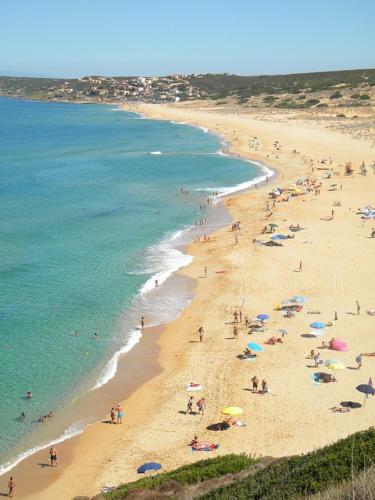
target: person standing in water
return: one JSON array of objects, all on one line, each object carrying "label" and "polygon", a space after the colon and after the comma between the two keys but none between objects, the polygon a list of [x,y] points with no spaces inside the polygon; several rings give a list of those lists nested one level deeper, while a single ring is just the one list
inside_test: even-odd
[{"label": "person standing in water", "polygon": [[143,315],[141,318],[141,323],[140,321],[141,327],[142,331],[143,330],[145,325],[145,320]]},{"label": "person standing in water", "polygon": [[158,280],[156,278],[155,283],[155,288],[158,288],[159,286]]}]

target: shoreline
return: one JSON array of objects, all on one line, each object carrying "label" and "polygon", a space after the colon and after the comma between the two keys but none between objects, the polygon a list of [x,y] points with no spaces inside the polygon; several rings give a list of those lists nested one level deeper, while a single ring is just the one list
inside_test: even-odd
[{"label": "shoreline", "polygon": [[[183,242],[181,253],[186,257],[192,257],[189,263],[180,265],[177,269],[170,272],[165,281],[179,275],[184,279],[186,288],[191,290],[192,296],[188,304],[183,306],[176,318],[160,323],[147,326],[133,344],[132,339],[121,349],[115,352],[111,358],[107,361],[93,386],[88,392],[100,390],[113,380],[114,384],[118,385],[119,374],[125,370],[119,365],[128,359],[122,359],[124,355],[130,353],[142,339],[144,335],[155,335],[159,338],[166,326],[176,320],[195,298],[194,293],[196,286],[192,284],[188,285],[187,277],[183,276],[179,272],[192,263],[193,257],[188,251],[196,235],[201,235],[205,232],[210,235],[217,231],[217,227],[222,228],[226,227],[227,222],[218,222],[216,214],[212,214],[212,227],[206,226],[200,229],[192,225],[175,232],[169,237],[165,237],[153,246],[159,245],[164,242],[169,243],[184,234],[188,233],[188,241]],[[45,454],[48,447],[59,444],[59,449],[64,448],[64,465],[70,464],[74,456],[73,449],[90,426],[100,425],[103,421],[103,413],[101,417],[95,416],[95,422],[85,423],[80,419],[71,423],[59,436],[46,443],[38,445],[31,449],[21,453],[12,463],[3,464],[3,470],[0,475],[0,479],[10,473],[15,473],[21,478],[24,473],[28,474],[28,462],[34,462]],[[230,219],[230,214],[222,200],[229,195],[236,195],[250,190],[256,184],[261,184],[265,182],[266,178],[275,176],[275,172],[262,163],[244,158],[233,152],[223,152],[230,150],[230,143],[226,141],[224,136],[212,130],[187,123],[169,121],[173,123],[199,128],[204,132],[215,136],[223,147],[217,154],[221,154],[242,160],[257,165],[264,174],[248,181],[227,188],[230,192],[222,192],[216,197]],[[139,382],[131,384],[132,389],[126,390],[124,398],[128,397],[159,374],[161,367],[157,364],[151,374],[150,369],[145,381],[143,376]],[[112,362],[115,357],[116,366],[112,374],[106,373],[113,370],[108,367]],[[145,285],[154,278],[154,274],[145,283],[138,292],[136,297],[140,296]],[[115,103],[90,102],[81,104],[103,104],[113,106]],[[42,491],[38,488],[31,488],[28,492],[32,494]],[[155,355],[159,349],[154,341],[152,348]],[[201,192],[209,194],[211,188],[204,188]],[[143,119],[154,119],[137,112]],[[70,101],[52,101],[55,102],[70,103]],[[131,344],[130,349],[125,349]],[[121,105],[117,109],[122,110]]]},{"label": "shoreline", "polygon": [[[188,274],[196,277],[204,262],[209,261],[210,265],[223,266],[218,269],[227,268],[228,276],[224,275],[220,279],[221,283],[226,283],[224,290],[216,278],[211,276],[203,286],[202,281],[198,282],[196,293],[193,302],[188,308],[184,310],[180,317],[172,323],[168,324],[161,334],[159,342],[161,351],[158,360],[162,366],[163,372],[152,379],[148,387],[142,386],[135,391],[130,397],[125,406],[125,426],[123,426],[124,432],[121,433],[121,445],[128,444],[126,451],[130,452],[131,461],[133,461],[133,455],[136,454],[136,447],[129,442],[129,435],[133,429],[136,433],[135,435],[139,442],[139,446],[142,450],[141,444],[145,445],[142,432],[139,428],[140,422],[144,424],[148,422],[152,423],[159,415],[152,415],[143,401],[145,394],[149,404],[156,398],[161,406],[165,410],[165,400],[169,401],[169,406],[173,406],[168,399],[178,400],[181,397],[165,379],[167,374],[178,380],[182,379],[177,374],[182,372],[192,359],[197,372],[198,370],[204,378],[204,367],[200,365],[204,359],[200,356],[209,356],[207,352],[194,355],[194,344],[190,346],[186,344],[186,338],[192,335],[189,332],[192,324],[196,324],[202,314],[202,306],[204,311],[209,302],[209,298],[212,293],[215,297],[215,303],[219,300],[218,296],[216,300],[216,291],[223,295],[225,289],[229,287],[233,296],[233,285],[232,280],[229,275],[238,275],[238,257],[234,254],[234,250],[230,250],[232,256],[229,262],[223,252],[224,248],[229,250],[226,243],[223,248],[223,242],[228,241],[227,227],[214,232],[212,242],[204,248],[204,246],[190,245],[191,251],[195,253],[199,262],[193,262],[187,269],[183,269],[181,274]],[[95,485],[90,491],[90,495],[94,490],[98,492],[103,481],[112,477],[113,484],[119,479],[123,481],[134,478],[133,465],[129,464],[125,465],[123,453],[120,457],[114,452],[116,458],[108,463],[105,457],[113,456],[113,450],[119,450],[113,441],[112,455],[108,449],[102,442],[98,443],[97,449],[90,454],[87,449],[88,443],[90,443],[90,435],[83,439],[85,432],[78,442],[74,455],[84,456],[87,463],[82,465],[75,463],[75,471],[73,470],[74,456],[73,458],[72,465],[68,465],[62,476],[57,479],[56,483],[51,485],[50,494],[59,492],[59,498],[70,498],[74,488],[74,495],[81,491],[78,486],[80,482],[78,479],[83,477],[88,478],[90,473],[96,478]],[[248,225],[255,224],[254,235],[263,222],[263,216],[260,217],[263,204],[264,189],[268,184],[264,184],[258,189],[235,195],[231,205],[231,214],[236,220],[241,214],[241,220],[245,210],[250,211],[254,217],[254,222],[247,221]],[[154,425],[151,424],[151,431],[149,436],[150,446],[154,449],[155,440],[160,439],[160,435],[164,435],[164,440],[170,441],[167,429],[161,422],[159,417],[158,429],[153,431]],[[295,179],[299,172],[306,172],[310,167],[309,162],[303,162],[302,168],[295,166],[293,162],[294,170],[291,172],[283,169],[283,177],[286,172],[286,180]],[[168,444],[162,443],[165,448],[166,455],[163,457],[161,452],[154,452],[154,458],[162,460],[164,463],[168,458],[171,467],[174,460],[168,453]],[[224,313],[224,317],[231,313],[230,310],[238,304],[240,297],[236,297],[229,304],[220,314],[220,319],[222,322]],[[221,399],[226,394],[222,394],[206,379],[207,385],[211,388],[208,393],[210,398],[215,397]],[[127,408],[137,408],[139,404],[145,411],[138,411],[136,422],[130,414],[128,419]],[[96,477],[92,472],[92,467],[87,466],[88,463],[95,464],[98,468],[99,464],[106,470],[100,472],[100,478]],[[181,460],[181,463],[186,463],[193,460],[189,455],[184,454],[179,451],[177,460]],[[185,332],[179,340],[173,337],[172,333],[175,328]],[[221,381],[223,391],[227,390],[226,386],[229,381],[223,372]],[[255,304],[259,303],[259,307],[264,307],[259,297],[255,296],[251,298],[254,303],[251,307],[253,309]],[[227,442],[225,442],[226,447],[223,453],[228,453],[232,451],[227,441],[227,436],[223,437],[219,437]],[[224,366],[230,371],[236,368],[228,361],[223,360]],[[110,448],[111,444],[104,432],[100,432],[102,441],[107,439],[106,443]],[[264,270],[265,263],[258,251],[253,255],[260,260]],[[218,361],[220,357],[220,352],[209,342],[210,348],[214,350]],[[173,106],[168,106],[162,109],[167,109],[172,114],[176,112],[179,108],[173,108]],[[217,250],[213,258],[209,253],[209,248],[214,246]],[[299,281],[298,290],[300,292],[304,291],[305,285]],[[280,299],[274,293],[267,300],[275,301]],[[94,434],[87,429],[87,434],[91,434],[91,443],[96,442]],[[227,297],[224,303],[219,302],[218,313],[227,301]],[[217,419],[217,410],[214,413],[209,412],[209,417],[213,419],[215,414]],[[48,498],[42,491],[38,498]],[[170,411],[166,411],[170,420],[176,419],[171,416]],[[158,110],[151,108],[155,116],[160,109],[160,105]],[[213,370],[217,370],[209,361],[208,366]],[[261,449],[268,449],[271,444],[261,446]],[[265,425],[267,428],[269,416],[265,417]],[[178,420],[175,425],[181,427],[182,423]],[[261,437],[266,444],[267,440],[262,433]],[[294,448],[289,446],[288,452],[293,452]],[[303,204],[299,203],[301,211],[303,211]],[[241,252],[242,245],[240,245],[237,252]],[[211,259],[215,259],[216,264],[212,264]],[[180,444],[181,438],[176,436],[177,440]],[[199,114],[197,111],[195,118],[199,118]],[[246,303],[246,308],[250,307],[250,303]],[[304,443],[302,449],[308,449]],[[199,429],[203,429],[202,425],[198,424]],[[72,481],[76,484],[67,486]],[[101,425],[95,423],[92,427]],[[238,284],[243,286],[240,279]],[[181,113],[188,113],[185,109]],[[357,155],[356,161],[359,161],[359,156]],[[66,471],[68,478],[64,478]],[[248,452],[253,451],[246,447]],[[127,472],[124,475],[124,466]],[[200,456],[195,459],[205,458]],[[269,295],[269,289],[265,290]],[[160,390],[160,394],[154,393]],[[254,408],[259,412],[260,408]],[[323,442],[327,439],[323,436]],[[258,274],[256,279],[260,280]],[[252,249],[250,253],[255,253]],[[260,367],[264,365],[262,361]],[[271,399],[271,404],[275,401]],[[205,123],[204,118],[201,122]],[[288,158],[287,162],[292,161]],[[299,202],[304,200],[296,200]],[[204,350],[205,345],[202,346]],[[185,400],[185,393],[183,397]],[[259,267],[259,261],[257,265]]]}]

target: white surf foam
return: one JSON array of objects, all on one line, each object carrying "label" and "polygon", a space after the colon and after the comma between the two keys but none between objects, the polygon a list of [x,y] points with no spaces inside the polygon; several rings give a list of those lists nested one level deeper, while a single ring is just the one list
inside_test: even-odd
[{"label": "white surf foam", "polygon": [[82,433],[88,422],[77,422],[68,427],[59,437],[48,442],[32,448],[22,453],[20,453],[14,461],[6,463],[0,466],[0,476],[6,473],[28,457],[44,449],[49,447],[60,443],[66,440],[76,436]]},{"label": "white surf foam", "polygon": [[172,274],[182,267],[186,266],[192,262],[193,257],[183,253],[171,245],[171,242],[174,241],[182,235],[182,232],[177,232],[169,240],[165,240],[150,248],[146,261],[146,265],[148,272],[154,274],[145,282],[140,291],[141,294],[145,294],[155,289],[155,281],[158,281],[159,286],[163,284]]},{"label": "white surf foam", "polygon": [[151,155],[160,155],[163,153],[160,151],[153,151],[148,153]]},{"label": "white surf foam", "polygon": [[104,385],[115,376],[117,369],[119,359],[121,355],[126,353],[130,351],[141,339],[142,335],[140,328],[135,328],[130,334],[124,346],[112,356],[112,357],[105,365],[99,378],[91,390],[97,389]]}]

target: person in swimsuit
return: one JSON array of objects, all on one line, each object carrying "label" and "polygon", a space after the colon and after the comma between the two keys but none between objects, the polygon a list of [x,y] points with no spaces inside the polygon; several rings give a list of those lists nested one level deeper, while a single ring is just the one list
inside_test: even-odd
[{"label": "person in swimsuit", "polygon": [[57,453],[56,449],[52,446],[50,449],[50,453],[49,451],[50,457],[51,467],[59,467],[57,455]]},{"label": "person in swimsuit", "polygon": [[259,380],[256,375],[251,379],[252,385],[252,391],[254,392],[258,392],[258,388]]},{"label": "person in swimsuit", "polygon": [[145,324],[145,320],[143,315],[141,318],[141,328],[143,331]]},{"label": "person in swimsuit", "polygon": [[115,409],[113,406],[110,413],[111,423],[112,424],[116,424],[116,416]]},{"label": "person in swimsuit", "polygon": [[187,405],[187,409],[186,413],[190,413],[190,414],[192,413],[193,403],[194,401],[193,396],[191,396],[188,401]]},{"label": "person in swimsuit", "polygon": [[8,484],[8,497],[13,497],[14,492],[15,490],[16,484],[14,479],[12,478],[14,477],[10,477]]},{"label": "person in swimsuit", "polygon": [[123,409],[120,403],[118,403],[117,408],[117,424],[122,424],[122,420],[124,415],[123,410]]}]

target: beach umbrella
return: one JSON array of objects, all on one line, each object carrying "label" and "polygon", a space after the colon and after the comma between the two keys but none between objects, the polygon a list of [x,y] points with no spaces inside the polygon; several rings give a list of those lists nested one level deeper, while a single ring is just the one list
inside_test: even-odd
[{"label": "beach umbrella", "polygon": [[313,328],[318,329],[322,329],[326,327],[327,325],[325,323],[319,322],[314,322],[309,325]]},{"label": "beach umbrella", "polygon": [[145,473],[148,471],[156,470],[160,470],[162,467],[163,466],[159,463],[153,462],[148,462],[139,467],[137,470],[138,473]]},{"label": "beach umbrella", "polygon": [[278,224],[274,223],[270,223],[269,226],[270,227],[274,228],[278,227]]},{"label": "beach umbrella", "polygon": [[356,387],[357,390],[365,395],[364,398],[364,406],[366,400],[370,394],[374,396],[375,394],[375,390],[372,384],[372,381],[371,376],[367,384],[361,384]]},{"label": "beach umbrella", "polygon": [[341,362],[337,360],[328,360],[326,363],[327,368],[328,368],[332,370],[337,370],[344,369],[345,367],[342,362]]},{"label": "beach umbrella", "polygon": [[285,235],[281,234],[277,234],[272,236],[271,235],[271,239],[275,241],[278,240],[284,240],[289,238]]},{"label": "beach umbrella", "polygon": [[266,320],[270,318],[270,316],[266,314],[260,314],[257,316],[257,320],[258,319],[262,321]]},{"label": "beach umbrella", "polygon": [[250,342],[250,343],[247,344],[247,347],[251,350],[259,352],[261,352],[263,351],[263,347],[260,345],[259,344]]},{"label": "beach umbrella", "polygon": [[290,298],[291,303],[292,302],[299,303],[297,304],[302,304],[308,300],[305,297],[297,295],[296,295]]},{"label": "beach umbrella", "polygon": [[283,329],[278,329],[278,332],[282,334],[283,336],[288,335],[288,334],[287,330]]},{"label": "beach umbrella", "polygon": [[220,413],[231,416],[235,416],[243,414],[243,409],[242,409],[238,407],[227,407],[220,411],[222,412]]}]

